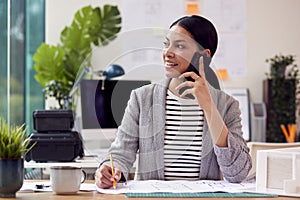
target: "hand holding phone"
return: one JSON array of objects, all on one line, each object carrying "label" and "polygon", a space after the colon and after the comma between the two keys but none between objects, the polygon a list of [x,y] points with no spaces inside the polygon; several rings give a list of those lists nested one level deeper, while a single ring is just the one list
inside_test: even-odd
[{"label": "hand holding phone", "polygon": [[[198,53],[200,52],[195,52],[191,61],[189,65],[189,66],[185,72],[191,72],[191,71],[197,74],[197,75],[201,75],[199,73],[199,60],[202,55],[203,59],[204,69],[208,67],[210,67],[209,66],[211,59],[205,55]],[[179,94],[182,94],[185,90],[191,88],[189,87],[184,87],[179,90]],[[191,77],[187,77],[186,76],[185,81],[190,81],[194,82],[195,80]],[[185,96],[192,99],[194,99],[194,96],[190,94],[189,94]]]}]

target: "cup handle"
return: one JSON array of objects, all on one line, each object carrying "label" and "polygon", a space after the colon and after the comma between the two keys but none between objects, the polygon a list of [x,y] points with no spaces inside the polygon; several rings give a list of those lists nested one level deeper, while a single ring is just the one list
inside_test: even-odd
[{"label": "cup handle", "polygon": [[86,172],[83,170],[81,170],[83,175],[82,178],[81,183],[84,183],[86,179]]}]

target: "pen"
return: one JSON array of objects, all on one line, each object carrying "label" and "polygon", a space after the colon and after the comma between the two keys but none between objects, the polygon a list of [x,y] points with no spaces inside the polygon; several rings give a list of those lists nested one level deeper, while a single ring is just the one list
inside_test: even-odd
[{"label": "pen", "polygon": [[111,164],[112,176],[114,179],[112,183],[113,184],[113,188],[116,189],[116,181],[114,177],[115,176],[114,167],[113,161],[112,154],[110,154],[110,162]]},{"label": "pen", "polygon": [[51,187],[49,186],[51,185],[37,184],[35,185],[36,189],[43,189]]}]

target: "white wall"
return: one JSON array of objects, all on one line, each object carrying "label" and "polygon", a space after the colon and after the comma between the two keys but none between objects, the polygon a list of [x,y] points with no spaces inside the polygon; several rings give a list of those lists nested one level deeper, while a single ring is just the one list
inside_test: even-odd
[{"label": "white wall", "polygon": [[248,0],[247,7],[248,5],[248,25],[247,29],[248,39],[247,46],[248,44],[248,77],[243,80],[232,80],[226,85],[231,86],[242,86],[250,88],[251,95],[254,101],[262,101],[262,80],[266,78],[265,73],[270,71],[269,65],[265,61],[266,58],[270,58],[279,53],[296,55],[296,60],[299,67],[300,65],[300,9],[300,0]]},{"label": "white wall", "polygon": [[[238,88],[243,87],[249,88],[252,102],[262,102],[262,82],[266,77],[265,73],[269,71],[269,67],[265,60],[279,53],[286,54],[292,54],[296,55],[296,63],[300,66],[300,0],[247,0],[247,54],[248,64],[247,76],[242,78],[230,78],[223,83],[224,87]],[[58,44],[60,33],[65,26],[70,24],[74,14],[78,9],[86,5],[90,4],[94,6],[102,5],[107,3],[119,5],[122,10],[122,5],[126,0],[73,0],[46,0],[46,42],[52,44]],[[97,64],[96,68],[104,69],[107,64],[115,60],[117,55],[122,54],[119,47],[123,41],[117,40],[107,47],[99,49],[95,49],[95,53],[99,60],[95,61]],[[163,75],[162,69],[155,65],[153,69],[146,64],[143,69],[154,71],[159,77]],[[148,72],[146,75],[139,75],[140,78],[152,78],[151,74],[147,77]]]}]

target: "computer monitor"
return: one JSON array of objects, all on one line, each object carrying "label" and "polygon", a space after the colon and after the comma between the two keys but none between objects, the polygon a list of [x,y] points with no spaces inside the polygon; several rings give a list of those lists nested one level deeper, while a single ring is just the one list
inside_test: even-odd
[{"label": "computer monitor", "polygon": [[81,133],[84,141],[85,151],[92,151],[99,148],[108,148],[115,137],[116,131],[121,122],[132,90],[152,82],[146,80],[82,80],[80,85],[81,117]]}]

